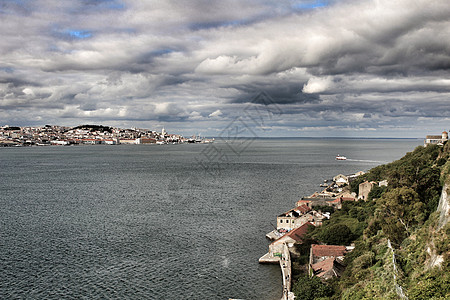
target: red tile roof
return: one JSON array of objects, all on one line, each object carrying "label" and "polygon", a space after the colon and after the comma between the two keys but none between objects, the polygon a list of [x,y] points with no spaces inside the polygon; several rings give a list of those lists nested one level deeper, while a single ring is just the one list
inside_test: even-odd
[{"label": "red tile roof", "polygon": [[275,244],[276,243],[282,239],[286,237],[289,237],[293,239],[298,242],[302,241],[302,239],[308,231],[308,228],[316,226],[313,224],[308,222],[304,224],[297,228],[292,230],[284,235],[278,239],[272,242],[271,244]]},{"label": "red tile roof", "polygon": [[288,236],[297,241],[301,241],[302,239],[308,231],[308,230],[310,227],[314,227],[314,225],[308,222],[297,228],[293,230],[286,234],[286,236]]},{"label": "red tile roof", "polygon": [[311,210],[312,209],[305,204],[304,204],[302,205],[301,205],[295,208],[294,210],[298,210],[299,211],[303,214]]},{"label": "red tile roof", "polygon": [[320,277],[324,275],[325,273],[333,268],[335,259],[333,256],[322,261],[311,265],[311,269],[312,268],[314,272],[319,272],[316,276]]},{"label": "red tile roof", "polygon": [[341,197],[339,198],[343,201],[354,201],[357,200],[353,197]]},{"label": "red tile roof", "polygon": [[331,245],[316,245],[315,244],[311,245],[312,248],[312,252],[313,256],[317,257],[330,256],[338,257],[339,256],[344,256],[347,251],[345,246]]},{"label": "red tile roof", "polygon": [[341,198],[337,198],[331,201],[326,201],[329,203],[340,203],[341,202]]},{"label": "red tile roof", "polygon": [[298,216],[306,213],[312,209],[307,206],[308,205],[302,204],[304,205],[297,206],[297,207],[290,210],[280,215],[280,217],[283,216],[287,216],[291,213],[294,212],[293,215],[294,217],[298,217]]}]

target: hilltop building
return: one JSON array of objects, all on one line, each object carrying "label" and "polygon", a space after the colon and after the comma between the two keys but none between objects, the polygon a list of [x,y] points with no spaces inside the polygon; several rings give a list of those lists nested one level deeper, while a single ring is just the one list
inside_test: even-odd
[{"label": "hilltop building", "polygon": [[427,135],[424,141],[424,146],[426,146],[432,144],[436,144],[441,145],[445,142],[448,141],[448,133],[447,131],[443,131],[441,135]]}]

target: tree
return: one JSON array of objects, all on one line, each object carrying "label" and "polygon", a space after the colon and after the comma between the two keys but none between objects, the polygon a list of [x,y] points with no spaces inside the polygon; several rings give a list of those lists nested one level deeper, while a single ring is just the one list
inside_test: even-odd
[{"label": "tree", "polygon": [[359,193],[359,184],[364,183],[362,182],[366,181],[366,176],[362,175],[363,176],[358,176],[357,178],[350,182],[350,188],[351,192],[353,192],[357,194]]},{"label": "tree", "polygon": [[450,278],[447,272],[441,273],[435,270],[433,272],[424,276],[418,280],[416,285],[412,286],[412,288],[408,291],[408,295],[410,299],[415,300],[438,299],[449,299],[450,293]]},{"label": "tree", "polygon": [[379,186],[375,184],[371,190],[368,195],[368,199],[366,200],[370,201],[374,199],[377,199],[381,197],[386,190],[386,186],[379,187]]},{"label": "tree", "polygon": [[330,297],[333,293],[332,288],[325,284],[321,282],[321,281],[318,277],[314,277],[310,278],[305,275],[301,275],[295,283],[292,289],[297,299],[312,300],[323,297]]},{"label": "tree", "polygon": [[399,243],[405,233],[409,234],[411,226],[423,223],[426,216],[425,206],[424,203],[420,202],[419,196],[412,188],[406,187],[399,188],[396,188],[388,192],[386,192],[380,200],[381,206],[381,213],[378,217],[382,218],[381,226],[384,232],[394,240]]},{"label": "tree", "polygon": [[344,224],[337,224],[324,228],[324,230],[320,233],[319,238],[322,242],[329,244],[338,245],[346,245],[350,243],[353,238],[352,232],[348,226]]}]

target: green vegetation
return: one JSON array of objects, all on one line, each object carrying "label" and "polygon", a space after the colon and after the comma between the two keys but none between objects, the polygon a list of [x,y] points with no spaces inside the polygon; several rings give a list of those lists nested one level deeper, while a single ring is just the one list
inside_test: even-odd
[{"label": "green vegetation", "polygon": [[[324,297],[335,299],[399,299],[395,284],[401,286],[408,299],[450,299],[450,270],[449,266],[450,248],[450,223],[438,230],[439,215],[436,211],[444,182],[450,184],[450,143],[443,146],[431,145],[427,147],[419,147],[402,158],[389,164],[376,167],[350,184],[351,190],[356,192],[360,182],[388,180],[388,187],[374,186],[368,197],[369,201],[344,202],[342,209],[333,213],[331,219],[324,222],[323,226],[317,228],[309,234],[310,238],[328,244],[355,244],[355,249],[345,257],[346,270],[341,278],[325,283],[329,290],[323,288],[316,277],[309,282],[301,274],[292,291],[301,299],[317,299]],[[306,247],[298,247],[302,258],[296,263],[305,262]],[[396,281],[394,278],[393,251],[396,259]],[[389,239],[394,250],[387,248]]]},{"label": "green vegetation", "polygon": [[310,233],[310,237],[326,244],[335,244],[348,245],[353,241],[363,235],[364,229],[368,226],[367,221],[369,217],[373,214],[375,206],[373,202],[366,202],[362,201],[358,202],[346,202],[343,203],[342,209],[341,209],[333,213],[331,219],[324,221],[324,225],[321,227],[316,227],[314,231]]},{"label": "green vegetation", "polygon": [[293,286],[292,289],[295,295],[302,295],[297,297],[298,299],[311,300],[322,298],[328,299],[326,298],[332,295],[333,291],[331,287],[321,282],[321,280],[317,277],[310,278],[305,275],[301,275]]},{"label": "green vegetation", "polygon": [[367,180],[367,174],[365,174],[358,177],[350,183],[350,188],[351,192],[358,194],[359,190],[359,184],[360,184]]},{"label": "green vegetation", "polygon": [[108,126],[98,125],[82,125],[78,126],[71,129],[81,129],[93,131],[106,132],[112,133],[112,128]]},{"label": "green vegetation", "polygon": [[374,185],[372,189],[369,193],[368,196],[368,201],[380,198],[384,193],[387,189],[387,188],[388,187],[384,186],[379,187],[378,185]]},{"label": "green vegetation", "polygon": [[335,209],[333,206],[325,205],[319,205],[314,207],[314,210],[319,211],[325,213],[327,212],[332,213],[336,210]]}]

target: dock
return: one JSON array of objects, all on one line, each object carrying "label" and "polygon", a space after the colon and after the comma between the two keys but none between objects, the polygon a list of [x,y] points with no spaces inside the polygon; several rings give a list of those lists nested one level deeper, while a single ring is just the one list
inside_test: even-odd
[{"label": "dock", "polygon": [[259,259],[259,263],[266,264],[279,264],[281,269],[283,286],[282,289],[282,296],[281,300],[294,300],[294,293],[291,292],[292,274],[292,264],[289,249],[285,242],[282,246],[282,252],[275,255],[270,251],[264,255]]},{"label": "dock", "polygon": [[280,260],[280,257],[276,256],[274,256],[269,252],[259,258],[259,263],[264,264],[278,264]]},{"label": "dock", "polygon": [[285,234],[283,234],[279,232],[276,229],[266,234],[266,238],[268,238],[270,240],[275,240],[283,236]]}]

